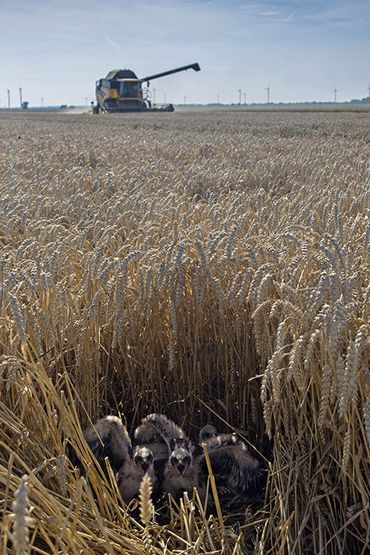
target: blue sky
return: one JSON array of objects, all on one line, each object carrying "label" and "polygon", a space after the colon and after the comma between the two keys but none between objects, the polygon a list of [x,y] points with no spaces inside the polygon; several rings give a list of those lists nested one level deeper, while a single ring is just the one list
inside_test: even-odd
[{"label": "blue sky", "polygon": [[366,96],[370,80],[370,0],[245,0],[24,0],[0,0],[0,103],[6,105],[6,89],[11,89],[13,106],[19,101],[18,87],[22,86],[24,99],[36,106],[42,96],[47,104],[83,104],[85,98],[94,99],[94,81],[114,68],[129,67],[141,76],[198,61],[202,69],[201,73],[187,72],[152,82],[158,101],[182,102],[185,95],[188,102],[213,102],[219,94],[221,102],[238,102],[238,88],[245,92],[248,103],[266,101],[266,87],[270,85],[271,101],[333,100],[333,88],[338,87],[338,101]]}]

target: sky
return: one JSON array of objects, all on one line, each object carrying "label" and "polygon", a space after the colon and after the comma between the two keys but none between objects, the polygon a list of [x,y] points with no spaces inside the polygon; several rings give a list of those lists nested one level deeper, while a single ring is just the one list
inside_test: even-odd
[{"label": "sky", "polygon": [[370,79],[370,0],[99,0],[0,0],[0,106],[7,106],[7,89],[11,89],[11,105],[19,105],[19,86],[30,105],[40,105],[42,97],[45,105],[73,104],[80,105],[95,98],[95,81],[115,68],[130,68],[140,77],[195,62],[200,64],[201,72],[188,71],[153,81],[151,87],[156,89],[156,102],[183,103],[185,95],[187,103],[239,102],[238,88],[247,102],[266,102],[269,85],[271,102],[314,101],[332,101],[336,87],[338,102],[367,96]]}]

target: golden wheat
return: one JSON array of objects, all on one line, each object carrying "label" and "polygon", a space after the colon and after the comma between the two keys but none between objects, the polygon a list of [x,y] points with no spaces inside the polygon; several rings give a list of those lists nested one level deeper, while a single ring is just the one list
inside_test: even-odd
[{"label": "golden wheat", "polygon": [[[181,553],[365,553],[370,538],[369,493],[370,422],[369,342],[369,114],[219,113],[106,116],[0,115],[0,467],[1,553],[27,553]],[[206,513],[197,496],[185,496],[178,507],[171,503],[167,527],[149,521],[150,490],[141,506],[147,532],[122,503],[113,474],[104,475],[83,441],[82,429],[98,417],[111,412],[125,415],[131,432],[145,413],[162,411],[182,424],[193,438],[210,418],[243,434],[270,460],[264,506],[245,507],[242,515],[229,515],[218,503],[216,515]],[[84,463],[86,475],[82,478],[67,459],[69,442]],[[272,440],[272,455],[264,449],[266,432]]]}]

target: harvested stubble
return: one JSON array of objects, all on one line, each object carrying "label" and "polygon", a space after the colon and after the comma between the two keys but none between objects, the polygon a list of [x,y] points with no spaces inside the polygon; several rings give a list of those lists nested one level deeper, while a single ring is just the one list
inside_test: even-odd
[{"label": "harvested stubble", "polygon": [[[369,540],[369,458],[370,436],[369,355],[369,262],[368,115],[188,113],[106,117],[38,115],[0,116],[1,260],[0,506],[2,513],[1,553],[248,553],[363,553]],[[158,410],[182,423],[193,437],[210,416],[209,410],[260,440],[266,430],[274,445],[264,510],[255,515],[246,510],[245,524],[238,528],[194,509],[198,504],[185,496],[179,511],[170,508],[171,526],[160,526],[147,518],[143,528],[121,507],[113,476],[103,477],[84,446],[80,427],[110,411],[125,413],[131,430],[143,415]],[[74,472],[65,455],[67,438],[89,465],[88,482]]]}]

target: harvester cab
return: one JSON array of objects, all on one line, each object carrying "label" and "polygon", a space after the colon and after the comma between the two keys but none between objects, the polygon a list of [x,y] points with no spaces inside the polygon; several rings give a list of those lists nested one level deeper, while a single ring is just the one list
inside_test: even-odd
[{"label": "harvester cab", "polygon": [[164,111],[171,112],[175,110],[172,104],[153,105],[148,96],[144,94],[143,88],[143,84],[146,83],[148,88],[151,80],[189,69],[200,71],[199,63],[195,63],[181,67],[155,74],[139,79],[133,71],[128,69],[110,71],[105,78],[99,79],[96,83],[96,94],[97,104],[95,113],[104,112],[131,112],[154,111]]}]

